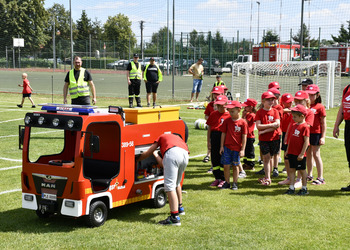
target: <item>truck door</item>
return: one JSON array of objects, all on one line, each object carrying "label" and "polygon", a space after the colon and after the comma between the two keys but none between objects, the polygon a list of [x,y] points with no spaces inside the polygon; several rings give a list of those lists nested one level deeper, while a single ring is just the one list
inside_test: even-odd
[{"label": "truck door", "polygon": [[[84,177],[90,180],[93,193],[109,190],[108,189],[112,180],[118,176],[120,172],[120,144],[121,146],[120,125],[116,122],[97,122],[89,124],[85,133],[84,149],[83,172]],[[91,147],[91,142],[93,137],[99,139],[99,152],[92,152]]]}]

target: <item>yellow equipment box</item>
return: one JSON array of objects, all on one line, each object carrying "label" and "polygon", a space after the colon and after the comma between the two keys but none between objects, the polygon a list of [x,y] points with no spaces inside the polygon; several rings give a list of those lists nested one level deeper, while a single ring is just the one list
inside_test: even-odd
[{"label": "yellow equipment box", "polygon": [[179,118],[179,113],[180,107],[176,106],[178,107],[169,107],[147,108],[136,108],[124,109],[125,115],[125,121],[129,123],[140,124],[169,121],[178,120]]}]

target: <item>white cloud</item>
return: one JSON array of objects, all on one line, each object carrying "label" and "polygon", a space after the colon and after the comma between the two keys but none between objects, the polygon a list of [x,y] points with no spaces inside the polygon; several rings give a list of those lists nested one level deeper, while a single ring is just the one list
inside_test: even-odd
[{"label": "white cloud", "polygon": [[237,1],[225,0],[217,1],[219,0],[207,0],[207,2],[197,4],[196,8],[201,9],[206,9],[213,10],[217,11],[217,9],[228,10],[236,9],[238,8],[238,4]]}]

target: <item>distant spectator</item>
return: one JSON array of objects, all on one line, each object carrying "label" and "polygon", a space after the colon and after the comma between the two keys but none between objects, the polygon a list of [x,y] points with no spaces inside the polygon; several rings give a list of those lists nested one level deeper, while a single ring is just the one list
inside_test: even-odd
[{"label": "distant spectator", "polygon": [[34,108],[37,106],[34,103],[34,102],[31,97],[31,94],[33,90],[30,85],[30,83],[28,79],[27,80],[28,75],[25,73],[23,73],[22,76],[23,81],[23,85],[20,84],[17,86],[22,87],[23,87],[22,96],[22,100],[21,104],[16,105],[20,108],[24,107],[23,106],[24,101],[27,96],[28,98],[32,104],[32,108]]},{"label": "distant spectator", "polygon": [[306,78],[304,79],[298,84],[300,86],[301,85],[302,90],[305,91],[308,85],[314,84],[313,83],[312,79],[308,78]]},{"label": "distant spectator", "polygon": [[155,63],[154,57],[150,58],[150,64],[147,64],[144,71],[144,80],[146,84],[147,100],[147,106],[150,107],[150,103],[151,95],[152,92],[153,100],[153,107],[157,106],[156,105],[157,94],[157,90],[159,83],[163,80],[162,73],[158,66]]},{"label": "distant spectator", "polygon": [[194,95],[196,92],[196,100],[198,103],[199,92],[200,94],[203,82],[204,69],[202,65],[203,61],[203,58],[199,58],[198,61],[189,68],[189,73],[193,75],[193,87],[191,95],[191,100],[189,101],[193,102]]}]

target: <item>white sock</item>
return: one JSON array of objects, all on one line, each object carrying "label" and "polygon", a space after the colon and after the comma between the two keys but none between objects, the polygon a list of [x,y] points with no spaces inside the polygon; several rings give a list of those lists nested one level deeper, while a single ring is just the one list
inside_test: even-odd
[{"label": "white sock", "polygon": [[307,186],[301,186],[303,187],[301,188],[306,190],[307,188]]},{"label": "white sock", "polygon": [[295,188],[294,185],[290,185],[289,189],[290,188],[292,190],[296,189]]}]

